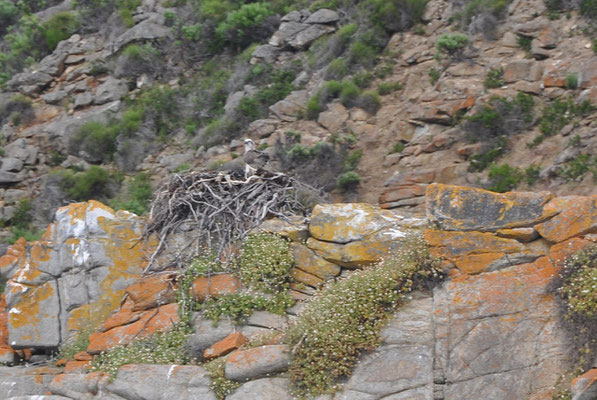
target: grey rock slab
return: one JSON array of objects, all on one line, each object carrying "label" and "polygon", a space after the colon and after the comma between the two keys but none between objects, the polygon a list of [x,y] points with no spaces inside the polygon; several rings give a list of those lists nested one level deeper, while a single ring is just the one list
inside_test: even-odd
[{"label": "grey rock slab", "polygon": [[409,300],[392,318],[386,327],[380,332],[380,337],[384,344],[401,345],[433,345],[434,338],[433,337],[432,320],[433,300],[430,296],[425,298]]},{"label": "grey rock slab", "polygon": [[163,16],[156,15],[157,18],[161,17],[162,21],[157,23],[155,22],[153,18],[148,19],[136,25],[124,33],[113,42],[111,47],[108,51],[108,54],[113,54],[119,51],[124,46],[132,42],[136,41],[151,40],[171,36],[171,30],[167,27],[163,25]]},{"label": "grey rock slab", "polygon": [[283,22],[280,26],[278,30],[272,36],[269,41],[270,45],[278,47],[283,47],[287,44],[289,40],[300,32],[310,27],[311,25],[298,22],[289,21],[291,22]]},{"label": "grey rock slab", "polygon": [[235,327],[231,322],[224,320],[219,321],[215,327],[212,320],[203,319],[200,314],[195,314],[192,321],[194,332],[187,340],[187,346],[190,356],[199,359],[203,359],[203,351],[235,331]]},{"label": "grey rock slab", "polygon": [[255,48],[254,52],[252,53],[252,57],[262,60],[266,63],[270,64],[276,61],[277,58],[280,53],[280,48],[269,44],[265,44],[259,46]]},{"label": "grey rock slab", "polygon": [[65,90],[59,89],[58,89],[51,92],[45,94],[41,96],[44,101],[49,104],[56,104],[58,103],[65,98],[68,94]]},{"label": "grey rock slab", "polygon": [[285,15],[281,18],[281,22],[301,22],[304,18],[303,12],[301,11],[295,10]]},{"label": "grey rock slab", "polygon": [[465,230],[494,231],[499,229],[529,226],[546,219],[551,215],[544,214],[544,206],[551,200],[552,196],[549,192],[533,193],[529,192],[521,192],[497,193],[474,188],[466,188],[455,186],[436,184],[430,184],[427,189],[426,204],[427,215],[430,221],[435,223],[443,230]]},{"label": "grey rock slab", "polygon": [[47,394],[50,383],[58,373],[60,373],[58,369],[43,367],[45,368],[37,368],[17,366],[15,367],[8,367],[0,366],[0,399],[6,399],[19,396],[26,396],[45,395]]},{"label": "grey rock slab", "polygon": [[126,83],[122,80],[110,77],[104,82],[98,86],[95,92],[95,96],[94,103],[98,105],[104,104],[110,102],[122,99],[128,92],[128,87]]},{"label": "grey rock slab", "polygon": [[94,97],[92,93],[87,92],[83,92],[83,93],[76,95],[74,101],[74,108],[76,109],[84,107],[91,105],[94,101]]},{"label": "grey rock slab", "polygon": [[47,73],[40,71],[34,71],[30,72],[26,72],[20,73],[16,75],[5,84],[9,90],[21,90],[21,87],[26,86],[43,87],[47,85],[53,81],[53,77]]},{"label": "grey rock slab", "polygon": [[288,368],[290,358],[288,346],[284,345],[268,345],[234,352],[227,359],[225,367],[225,374],[226,378],[237,381],[244,381],[268,374],[272,374],[284,371]]},{"label": "grey rock slab", "polygon": [[346,384],[344,388],[379,396],[385,396],[409,389],[433,383],[433,350],[431,346],[382,346],[371,354],[361,358],[360,363]]},{"label": "grey rock slab", "polygon": [[12,172],[0,171],[0,184],[9,183],[15,183],[23,181],[26,177],[26,174],[22,173],[16,173]]},{"label": "grey rock slab", "polygon": [[296,49],[301,50],[306,48],[317,39],[329,33],[333,32],[337,29],[332,26],[322,25],[316,24],[318,25],[311,25],[306,29],[302,30],[292,37],[287,39],[287,43],[291,46]]},{"label": "grey rock slab", "polygon": [[39,64],[39,69],[45,73],[54,76],[60,76],[64,72],[65,68],[65,60],[67,56],[66,52],[59,51],[57,48],[56,51],[42,59]]},{"label": "grey rock slab", "polygon": [[194,400],[216,400],[215,394],[209,389],[210,381],[209,374],[200,366],[159,365],[139,364],[130,364],[120,368],[114,380],[106,384],[102,388],[109,393],[128,399],[159,400],[167,399]]},{"label": "grey rock slab", "polygon": [[308,17],[305,23],[314,24],[326,24],[335,22],[339,21],[340,17],[337,12],[329,9],[319,9]]},{"label": "grey rock slab", "polygon": [[226,397],[226,400],[246,400],[250,399],[269,400],[291,400],[296,398],[291,395],[289,388],[290,384],[289,379],[283,378],[264,378],[248,382],[239,387],[232,395]]},{"label": "grey rock slab", "polygon": [[265,311],[256,311],[247,319],[246,324],[249,325],[266,328],[281,330],[285,329],[288,325],[287,319],[283,316],[275,314]]},{"label": "grey rock slab", "polygon": [[21,396],[11,397],[5,400],[72,400],[72,398],[58,395],[29,395],[25,396]]},{"label": "grey rock slab", "polygon": [[37,146],[29,145],[26,139],[20,138],[4,146],[4,153],[6,157],[16,158],[27,164],[31,165],[36,163],[39,150]]},{"label": "grey rock slab", "polygon": [[16,158],[12,157],[3,157],[5,158],[0,158],[0,171],[9,172],[18,172],[22,170],[24,165],[22,161]]}]

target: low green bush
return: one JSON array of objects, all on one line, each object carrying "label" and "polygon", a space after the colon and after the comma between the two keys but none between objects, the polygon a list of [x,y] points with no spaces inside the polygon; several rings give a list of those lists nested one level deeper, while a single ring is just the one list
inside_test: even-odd
[{"label": "low green bush", "polygon": [[578,87],[578,74],[574,73],[568,73],[566,76],[566,88],[572,90],[577,89]]},{"label": "low green bush", "polygon": [[[237,10],[232,11],[227,14],[226,19],[217,26],[215,32],[218,39],[235,47],[241,49],[262,38],[261,33],[262,33],[261,26],[270,15],[271,17],[274,13],[269,4],[265,2],[261,3],[252,3],[244,4]],[[274,29],[265,29],[269,31]]]},{"label": "low green bush", "polygon": [[67,11],[61,12],[54,15],[46,22],[42,26],[43,35],[47,46],[50,51],[54,50],[60,41],[68,39],[72,34],[76,32],[80,25],[79,16],[75,13]]},{"label": "low green bush", "polygon": [[366,91],[358,96],[356,100],[354,101],[354,105],[361,108],[369,113],[374,115],[378,112],[381,107],[381,100],[378,91]]},{"label": "low green bush", "polygon": [[57,359],[65,359],[73,362],[75,354],[76,354],[82,351],[86,351],[89,345],[89,337],[92,332],[91,330],[80,330],[76,335],[72,337],[67,341],[61,344],[59,348],[58,353],[56,356]]},{"label": "low green bush", "polygon": [[430,81],[432,85],[435,85],[439,79],[441,75],[442,72],[441,69],[437,68],[430,68],[428,72],[429,78],[430,76]]},{"label": "low green bush", "polygon": [[92,199],[106,201],[112,197],[113,189],[117,180],[107,170],[99,166],[92,165],[87,171],[77,172],[69,169],[57,170],[52,173],[59,178],[63,190],[72,200],[81,201],[86,201]]},{"label": "low green bush", "polygon": [[503,67],[493,68],[488,71],[485,77],[484,82],[484,86],[488,89],[493,88],[497,88],[502,87],[505,83],[503,76]]},{"label": "low green bush", "polygon": [[108,201],[108,203],[113,209],[118,210],[120,209],[132,212],[138,215],[144,215],[148,210],[149,203],[152,197],[153,191],[149,175],[146,173],[139,173],[127,181],[122,187],[119,194],[114,198]]},{"label": "low green bush", "polygon": [[0,109],[0,126],[10,121],[13,125],[17,126],[21,124],[25,124],[31,122],[35,117],[35,113],[33,108],[31,99],[20,94],[16,94],[2,107]]},{"label": "low green bush", "polygon": [[361,176],[355,171],[350,171],[342,173],[338,178],[337,184],[340,189],[347,191],[353,190],[360,184],[361,180]]},{"label": "low green bush", "polygon": [[504,164],[500,165],[491,165],[488,176],[490,181],[490,185],[488,189],[495,192],[502,193],[509,191],[517,187],[524,178],[524,173],[519,167],[513,167],[508,164]]},{"label": "low green bush", "polygon": [[405,146],[404,143],[400,142],[396,142],[398,143],[394,144],[388,153],[389,154],[400,153],[404,150]]},{"label": "low green bush", "polygon": [[591,157],[591,155],[585,153],[581,153],[572,160],[568,161],[558,168],[557,173],[558,175],[568,181],[575,181],[583,178],[586,173],[592,172],[595,180],[597,180],[597,158]]},{"label": "low green bush", "polygon": [[225,372],[226,356],[225,357],[221,357],[207,363],[203,364],[203,366],[210,375],[210,388],[215,394],[218,400],[225,400],[225,398],[233,393],[241,384],[241,383],[227,379],[225,376]]},{"label": "low green bush", "polygon": [[19,15],[19,10],[12,1],[0,0],[0,34],[4,34],[10,26],[17,22]]},{"label": "low green bush", "polygon": [[93,121],[83,124],[71,142],[71,151],[77,153],[80,151],[84,151],[91,157],[90,160],[99,163],[111,160],[116,150],[116,139],[118,132],[108,125]]},{"label": "low green bush", "polygon": [[349,108],[355,106],[357,99],[361,92],[359,88],[351,81],[342,81],[342,88],[340,92],[340,100],[343,105]]},{"label": "low green bush", "polygon": [[464,34],[456,33],[451,34],[442,34],[437,40],[435,46],[438,52],[453,56],[461,52],[464,48],[470,44],[470,38]]},{"label": "low green bush", "polygon": [[276,314],[283,315],[288,307],[294,306],[294,301],[286,291],[278,293],[266,295],[255,293],[232,294],[219,297],[215,299],[211,298],[206,300],[201,307],[205,318],[213,320],[215,325],[223,315],[224,316],[236,323],[242,323],[256,311],[264,310]]},{"label": "low green bush", "polygon": [[363,89],[368,88],[371,84],[375,77],[374,76],[371,72],[367,71],[361,71],[353,76],[353,81],[359,88]]},{"label": "low green bush", "polygon": [[417,24],[422,22],[422,18],[426,8],[427,0],[365,0],[360,7],[370,10],[372,22],[388,32],[398,32],[406,30]]},{"label": "low green bush", "polygon": [[293,350],[293,356],[289,371],[291,380],[298,395],[303,397],[316,396],[326,393],[332,393],[339,389],[338,382],[350,376],[353,368],[363,352],[376,348],[380,342],[379,332],[402,301],[407,293],[420,286],[426,280],[434,281],[440,279],[439,263],[430,257],[423,239],[419,237],[410,237],[401,250],[379,265],[370,266],[343,279],[328,285],[308,303],[290,328],[285,339]]},{"label": "low green bush", "polygon": [[587,100],[577,105],[572,98],[566,99],[556,99],[544,108],[541,116],[539,120],[539,126],[541,134],[534,139],[528,146],[533,147],[541,143],[545,138],[553,135],[559,133],[564,126],[572,122],[577,118],[586,116],[595,111],[595,107]]},{"label": "low green bush", "polygon": [[402,89],[402,84],[398,82],[383,82],[378,85],[377,90],[379,94],[383,96],[387,95],[391,93]]},{"label": "low green bush", "polygon": [[347,64],[345,59],[341,58],[337,58],[330,63],[326,69],[325,75],[325,79],[339,80],[345,77],[349,72]]},{"label": "low green bush", "polygon": [[518,35],[517,42],[518,46],[528,54],[530,54],[532,45],[532,37],[522,35]]}]

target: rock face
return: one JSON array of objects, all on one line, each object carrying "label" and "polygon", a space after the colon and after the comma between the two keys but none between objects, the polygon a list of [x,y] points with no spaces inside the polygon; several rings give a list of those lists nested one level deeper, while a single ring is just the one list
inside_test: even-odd
[{"label": "rock face", "polygon": [[6,289],[6,300],[8,308],[8,328],[11,347],[16,348],[36,347],[45,348],[56,347],[75,332],[98,326],[120,303],[125,290],[142,272],[147,248],[142,243],[138,243],[142,226],[141,219],[132,214],[124,212],[117,213],[98,202],[91,201],[87,203],[78,203],[59,209],[56,213],[55,222],[51,224],[40,241],[31,243],[17,242],[0,260],[0,272],[8,281]]}]

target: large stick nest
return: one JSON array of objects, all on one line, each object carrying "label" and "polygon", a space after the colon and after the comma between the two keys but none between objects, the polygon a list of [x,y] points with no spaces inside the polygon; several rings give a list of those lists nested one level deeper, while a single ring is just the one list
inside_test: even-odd
[{"label": "large stick nest", "polygon": [[157,257],[166,247],[167,239],[177,232],[192,232],[192,239],[179,249],[174,263],[178,268],[202,251],[206,251],[218,258],[231,247],[229,245],[243,239],[266,219],[274,216],[285,220],[292,215],[307,215],[308,211],[313,203],[320,200],[316,190],[284,174],[258,170],[256,174],[248,177],[220,172],[192,172],[184,174],[174,174],[154,195],[150,208],[150,221],[144,232],[144,240],[155,234],[160,241],[145,271],[156,270],[171,266],[152,267]]}]

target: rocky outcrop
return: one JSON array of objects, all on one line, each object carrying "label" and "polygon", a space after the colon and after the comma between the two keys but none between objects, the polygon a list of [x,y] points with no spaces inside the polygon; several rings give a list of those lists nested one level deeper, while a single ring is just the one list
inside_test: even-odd
[{"label": "rocky outcrop", "polygon": [[41,241],[26,244],[23,238],[12,246],[0,260],[0,272],[8,281],[6,289],[6,299],[8,310],[8,328],[11,346],[18,349],[27,347],[54,348],[77,332],[98,326],[115,309],[120,305],[125,290],[142,272],[148,247],[139,241],[142,227],[142,219],[126,212],[116,212],[97,202],[91,201],[87,203],[78,203],[58,209],[54,223],[49,226]]}]

